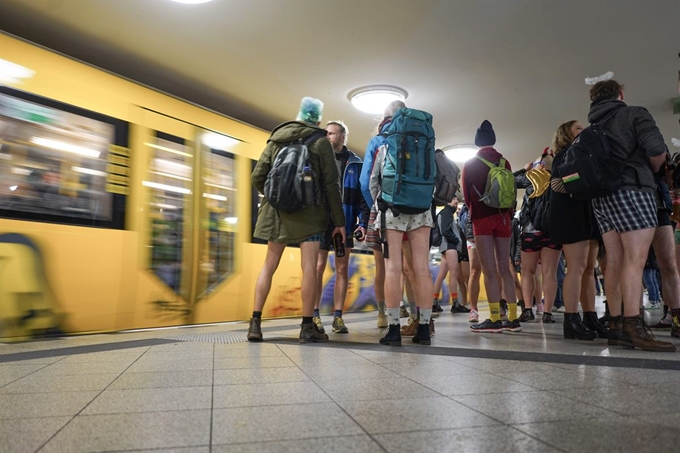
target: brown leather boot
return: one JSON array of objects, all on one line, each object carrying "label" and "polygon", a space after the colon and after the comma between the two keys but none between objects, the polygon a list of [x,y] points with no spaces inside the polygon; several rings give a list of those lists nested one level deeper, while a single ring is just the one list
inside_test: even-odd
[{"label": "brown leather boot", "polygon": [[259,342],[263,341],[263,335],[261,329],[261,318],[251,318],[250,321],[247,337],[248,342]]},{"label": "brown leather boot", "polygon": [[301,330],[299,336],[299,343],[316,342],[325,342],[329,340],[329,338],[327,334],[319,332],[313,322],[301,324]]},{"label": "brown leather boot", "polygon": [[675,352],[676,348],[672,343],[657,341],[651,332],[644,322],[642,316],[635,316],[633,317],[625,317],[623,323],[623,329],[620,337],[618,343],[621,346],[637,347],[646,351],[669,352]]}]

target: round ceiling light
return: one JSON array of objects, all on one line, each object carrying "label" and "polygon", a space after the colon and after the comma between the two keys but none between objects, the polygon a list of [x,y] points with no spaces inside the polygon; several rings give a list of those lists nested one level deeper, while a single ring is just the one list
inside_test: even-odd
[{"label": "round ceiling light", "polygon": [[195,4],[206,3],[211,1],[213,0],[171,0],[179,3],[190,4]]},{"label": "round ceiling light", "polygon": [[462,145],[456,145],[448,146],[442,149],[448,158],[455,162],[464,162],[474,157],[477,153],[480,148],[475,145],[467,144]]},{"label": "round ceiling light", "polygon": [[396,100],[405,101],[408,95],[406,91],[398,87],[385,85],[375,85],[358,88],[350,92],[348,96],[354,107],[364,112],[372,114],[382,114],[387,106],[392,102]]}]

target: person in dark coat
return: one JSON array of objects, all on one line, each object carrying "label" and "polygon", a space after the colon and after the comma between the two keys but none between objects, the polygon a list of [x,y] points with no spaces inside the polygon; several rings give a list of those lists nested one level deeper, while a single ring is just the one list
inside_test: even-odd
[{"label": "person in dark coat", "polygon": [[331,220],[335,226],[332,235],[340,234],[345,242],[345,217],[343,213],[338,174],[333,150],[323,130],[318,127],[321,117],[323,106],[320,100],[306,97],[302,101],[297,120],[284,123],[275,128],[252,174],[252,183],[259,192],[264,194],[265,183],[277,153],[286,145],[308,137],[312,134],[322,132],[324,137],[315,141],[308,146],[310,167],[317,179],[316,185],[324,201],[295,212],[278,211],[265,198],[259,210],[254,236],[268,241],[268,249],[264,265],[258,277],[255,292],[253,316],[249,322],[248,341],[262,341],[261,321],[262,311],[271,287],[272,277],[278,266],[287,243],[299,243],[303,273],[301,293],[303,306],[303,319],[299,338],[301,343],[328,341],[328,336],[318,331],[313,322],[314,298],[316,283],[316,264],[322,238]]}]

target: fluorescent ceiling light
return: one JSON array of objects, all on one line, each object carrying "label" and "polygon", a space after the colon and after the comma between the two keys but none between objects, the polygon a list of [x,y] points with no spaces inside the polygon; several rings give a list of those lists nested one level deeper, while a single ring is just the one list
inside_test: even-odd
[{"label": "fluorescent ceiling light", "polygon": [[101,153],[97,151],[87,148],[70,144],[65,142],[39,137],[33,137],[30,141],[35,144],[41,146],[62,151],[81,155],[93,158],[99,158]]},{"label": "fluorescent ceiling light", "polygon": [[398,87],[385,85],[376,85],[374,86],[368,86],[359,88],[350,92],[348,96],[354,107],[364,112],[372,114],[382,114],[387,106],[392,102],[396,100],[405,101],[408,95],[406,91]]},{"label": "fluorescent ceiling light", "polygon": [[154,188],[161,190],[183,194],[191,194],[191,190],[180,187],[169,185],[163,184],[147,181],[143,181],[141,184],[147,187]]},{"label": "fluorescent ceiling light", "polygon": [[36,72],[25,67],[11,62],[6,60],[0,59],[0,83],[20,83],[22,79],[31,78]]},{"label": "fluorescent ceiling light", "polygon": [[236,217],[227,217],[224,219],[226,223],[231,224],[237,224],[238,222],[238,218]]},{"label": "fluorescent ceiling light", "polygon": [[180,151],[170,148],[155,144],[151,143],[145,142],[145,145],[149,146],[149,147],[176,154],[179,155],[187,157],[193,157],[193,155],[192,154]]},{"label": "fluorescent ceiling light", "polygon": [[171,0],[178,3],[189,4],[197,4],[206,3],[211,1],[213,0]]},{"label": "fluorescent ceiling light", "polygon": [[479,147],[472,145],[452,145],[442,149],[448,158],[455,162],[464,162],[472,158],[478,153]]},{"label": "fluorescent ceiling light", "polygon": [[212,149],[220,150],[224,150],[239,143],[239,140],[235,139],[231,137],[213,132],[207,132],[202,135],[201,139],[202,143]]},{"label": "fluorescent ceiling light", "polygon": [[99,171],[82,167],[72,166],[71,169],[76,172],[92,175],[97,176],[106,176],[106,173],[102,171]]},{"label": "fluorescent ceiling light", "polygon": [[23,176],[27,176],[31,174],[31,170],[23,168],[17,167],[12,167],[11,172],[13,174],[21,175]]},{"label": "fluorescent ceiling light", "polygon": [[219,195],[211,194],[207,193],[203,193],[203,197],[219,201],[227,201],[227,197]]}]

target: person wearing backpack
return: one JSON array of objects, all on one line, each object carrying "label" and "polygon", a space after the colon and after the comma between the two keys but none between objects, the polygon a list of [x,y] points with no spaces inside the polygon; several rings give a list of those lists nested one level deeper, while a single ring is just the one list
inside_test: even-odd
[{"label": "person wearing backpack", "polygon": [[[592,210],[592,202],[588,200],[580,200],[560,190],[560,176],[557,171],[551,179],[551,208],[549,221],[551,238],[563,244],[564,255],[569,267],[563,283],[563,295],[565,311],[563,326],[563,334],[566,339],[593,340],[598,337],[608,338],[608,329],[599,321],[595,308],[595,290],[593,277],[601,238]],[[551,147],[555,153],[553,170],[561,165],[565,157],[565,151],[584,128],[579,121],[573,120],[558,126]],[[583,309],[583,319],[581,319],[578,309],[579,301]]]},{"label": "person wearing backpack", "polygon": [[[510,163],[493,147],[496,141],[495,133],[490,122],[486,119],[477,130],[475,137],[475,145],[481,148],[474,157],[465,163],[462,174],[463,195],[469,208],[477,251],[481,262],[490,310],[490,318],[479,324],[471,325],[470,329],[474,332],[500,333],[504,331],[513,332],[521,332],[521,326],[517,318],[517,302],[513,276],[508,265],[510,253],[510,239],[512,232],[512,217],[516,202],[516,189]],[[501,322],[500,309],[502,300],[499,273],[503,283],[503,289],[508,308],[508,320]]]},{"label": "person wearing backpack", "polygon": [[[349,333],[342,317],[342,312],[347,294],[349,275],[350,250],[354,245],[354,234],[359,241],[364,241],[366,234],[366,229],[370,211],[362,195],[359,178],[362,168],[362,160],[345,146],[348,134],[347,127],[342,121],[331,121],[326,125],[327,137],[333,147],[336,164],[338,168],[339,180],[346,222],[345,229],[346,237],[344,257],[335,256],[334,314],[332,329],[334,333]],[[319,313],[319,307],[322,295],[323,277],[328,260],[329,250],[334,249],[332,234],[335,226],[331,221],[321,242],[319,255],[317,263],[317,286],[315,298],[314,322],[320,332],[325,332]]]},{"label": "person wearing backpack", "polygon": [[[253,185],[261,194],[286,194],[288,199],[294,198],[297,187],[297,181],[279,180],[276,172],[278,164],[282,166],[291,161],[285,156],[296,152],[301,156],[307,155],[307,160],[302,159],[298,166],[302,166],[306,179],[311,174],[311,180],[303,180],[312,188],[311,193],[303,191],[306,201],[301,209],[290,211],[276,209],[266,195],[259,210],[254,236],[268,241],[266,259],[255,286],[254,309],[247,336],[248,341],[262,341],[261,318],[263,308],[270,290],[273,276],[279,264],[287,243],[299,243],[302,265],[302,276],[301,294],[303,306],[303,317],[299,339],[301,343],[328,341],[328,336],[318,331],[313,322],[314,298],[316,283],[316,265],[321,240],[330,220],[335,226],[332,234],[340,234],[345,241],[345,217],[343,212],[336,165],[333,150],[326,136],[326,131],[318,127],[322,115],[323,103],[317,99],[306,97],[302,101],[297,119],[281,124],[274,129],[252,174]],[[267,187],[273,180],[277,180],[278,189],[273,191]],[[296,177],[296,171],[289,171],[285,174],[291,179]]]},{"label": "person wearing backpack", "polygon": [[[643,107],[629,106],[624,103],[623,86],[612,79],[596,83],[590,90],[591,105],[588,120],[605,133],[611,165],[622,166],[618,179],[609,183],[615,183],[616,190],[606,195],[593,199],[593,209],[607,252],[606,280],[610,314],[610,328],[609,345],[636,347],[650,351],[671,352],[677,350],[673,344],[656,340],[639,313],[639,302],[644,264],[658,224],[657,213],[656,186],[654,175],[666,161],[666,148],[663,137],[649,112]],[[602,145],[588,150],[597,158],[601,157],[598,153],[604,152]],[[592,136],[587,127],[579,138]],[[565,185],[570,181],[570,175],[565,175],[566,180]],[[623,315],[621,311],[621,300],[625,306]]]},{"label": "person wearing backpack", "polygon": [[377,201],[379,212],[375,224],[383,234],[386,272],[385,284],[386,302],[389,326],[387,334],[379,341],[382,345],[401,346],[401,338],[399,314],[400,290],[400,281],[402,273],[402,245],[406,233],[411,254],[411,268],[415,285],[416,305],[421,307],[417,332],[411,341],[425,345],[431,344],[429,328],[432,311],[429,301],[433,293],[433,283],[429,268],[429,251],[430,231],[434,224],[431,206],[435,187],[434,132],[431,125],[433,119],[429,113],[407,108],[400,108],[394,114],[385,132],[385,140],[375,157],[369,185],[372,199]]},{"label": "person wearing backpack", "polygon": [[[515,173],[516,187],[526,189],[523,199],[523,204],[520,214],[521,233],[520,244],[521,251],[522,275],[521,281],[523,301],[531,301],[535,290],[535,277],[537,273],[537,266],[540,260],[540,274],[545,304],[542,308],[542,300],[537,300],[537,313],[543,310],[542,323],[556,323],[552,314],[552,307],[557,291],[557,272],[562,246],[554,240],[551,234],[536,227],[535,223],[544,219],[536,219],[537,215],[550,195],[547,191],[548,177],[540,178],[530,177],[529,172],[536,171],[550,172],[550,164],[552,159],[547,159],[548,169],[544,163],[544,159],[549,155],[545,152],[540,158],[533,162],[528,163],[523,169]],[[519,318],[520,322],[535,320],[531,304],[527,304]],[[537,197],[533,195],[543,189],[543,194]],[[541,184],[543,187],[534,187]]]},{"label": "person wearing backpack", "polygon": [[362,194],[367,204],[370,208],[370,212],[366,235],[366,244],[373,252],[375,263],[375,272],[374,289],[378,310],[377,328],[388,328],[388,321],[386,313],[384,281],[385,283],[385,265],[380,232],[374,228],[375,222],[378,215],[378,208],[370,187],[371,175],[375,169],[376,157],[381,147],[384,143],[386,130],[390,125],[394,114],[398,109],[407,107],[402,101],[393,101],[386,108],[382,119],[377,128],[376,134],[370,140],[365,151],[364,160],[359,180]]}]

